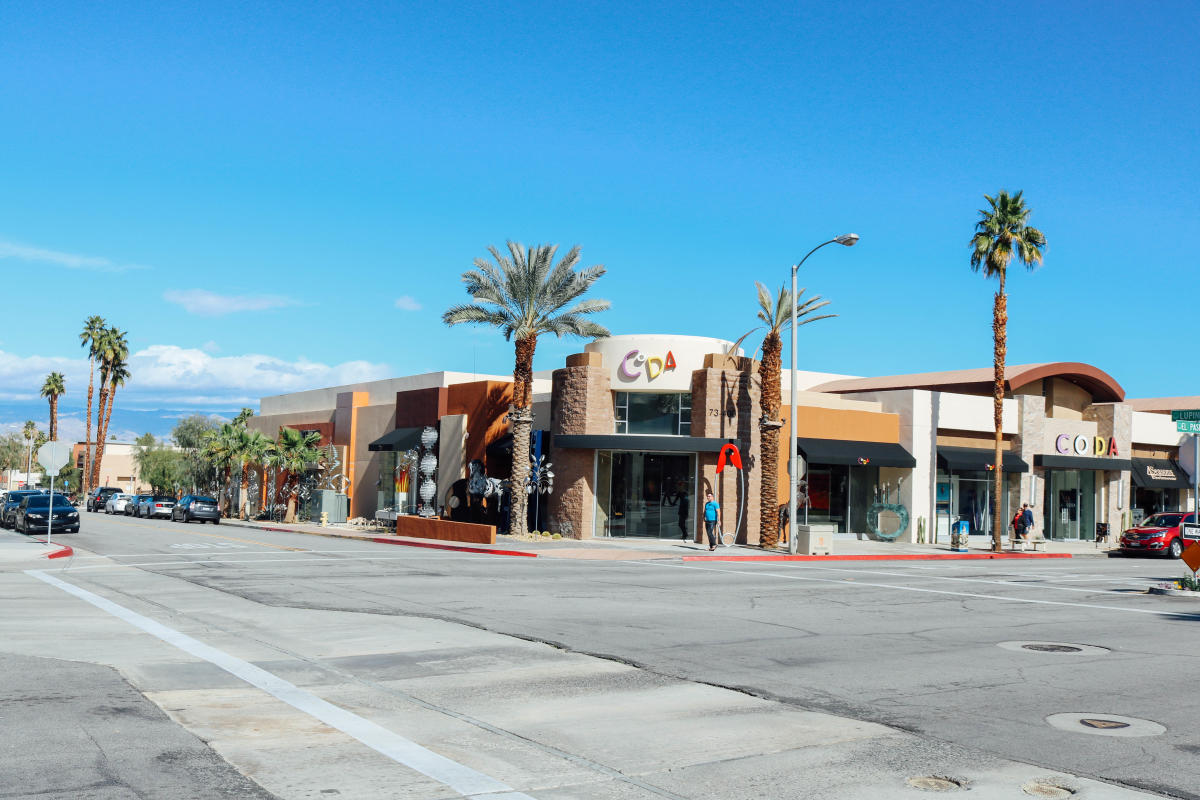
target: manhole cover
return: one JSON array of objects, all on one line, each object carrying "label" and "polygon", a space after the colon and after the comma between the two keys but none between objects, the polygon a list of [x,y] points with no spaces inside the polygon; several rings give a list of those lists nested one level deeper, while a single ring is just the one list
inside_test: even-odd
[{"label": "manhole cover", "polygon": [[1119,715],[1100,713],[1061,713],[1046,717],[1046,722],[1057,729],[1078,733],[1119,737],[1139,737],[1160,735],[1166,732],[1165,727],[1153,721]]},{"label": "manhole cover", "polygon": [[1130,723],[1106,719],[1096,719],[1086,718],[1080,720],[1080,723],[1091,728],[1106,730],[1126,728],[1130,727]]},{"label": "manhole cover", "polygon": [[941,776],[919,776],[907,779],[907,783],[915,788],[927,791],[950,791],[963,788],[963,781],[957,779]]},{"label": "manhole cover", "polygon": [[1075,643],[1040,641],[1007,641],[998,643],[999,647],[1007,650],[1027,653],[1032,652],[1071,656],[1093,656],[1104,655],[1110,652],[1107,648],[1098,646]]},{"label": "manhole cover", "polygon": [[1066,653],[1077,653],[1082,652],[1082,648],[1071,645],[1067,645],[1047,643],[1032,643],[1023,645],[1023,649],[1041,652]]},{"label": "manhole cover", "polygon": [[1023,792],[1034,797],[1043,798],[1067,798],[1075,794],[1074,791],[1063,787],[1039,781],[1032,781],[1021,786]]}]

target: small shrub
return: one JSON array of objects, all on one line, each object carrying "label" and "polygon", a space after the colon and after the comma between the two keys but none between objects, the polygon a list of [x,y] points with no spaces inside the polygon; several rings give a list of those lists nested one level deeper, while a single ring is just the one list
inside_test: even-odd
[{"label": "small shrub", "polygon": [[561,534],[559,533],[553,533],[551,537],[552,539],[557,540],[561,539],[563,538]]},{"label": "small shrub", "polygon": [[1193,591],[1200,591],[1200,581],[1195,574],[1189,574],[1177,580],[1178,586],[1181,589]]}]

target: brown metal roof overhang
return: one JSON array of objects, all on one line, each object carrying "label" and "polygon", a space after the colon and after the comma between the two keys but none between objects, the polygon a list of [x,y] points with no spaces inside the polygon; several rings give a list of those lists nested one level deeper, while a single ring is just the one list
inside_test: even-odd
[{"label": "brown metal roof overhang", "polygon": [[1191,485],[1187,475],[1181,467],[1173,460],[1132,458],[1132,478],[1135,485],[1145,488],[1185,488]]},{"label": "brown metal roof overhang", "polygon": [[817,464],[860,466],[870,465],[886,467],[915,468],[917,459],[902,446],[896,443],[871,442],[827,439],[797,438],[798,450],[808,463]]}]

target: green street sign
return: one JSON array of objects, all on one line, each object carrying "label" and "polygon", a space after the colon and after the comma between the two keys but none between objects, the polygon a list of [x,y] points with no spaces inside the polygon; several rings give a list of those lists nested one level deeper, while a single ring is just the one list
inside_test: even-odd
[{"label": "green street sign", "polygon": [[1172,421],[1200,421],[1200,410],[1176,410],[1171,412],[1171,417]]},{"label": "green street sign", "polygon": [[1200,421],[1186,421],[1182,420],[1176,422],[1178,432],[1189,433],[1200,433]]}]

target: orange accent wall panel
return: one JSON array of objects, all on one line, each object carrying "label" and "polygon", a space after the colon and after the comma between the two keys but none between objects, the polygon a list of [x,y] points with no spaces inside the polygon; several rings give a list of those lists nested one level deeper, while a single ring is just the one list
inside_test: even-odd
[{"label": "orange accent wall panel", "polygon": [[449,386],[445,413],[466,415],[468,419],[466,456],[467,460],[485,458],[485,447],[507,434],[508,426],[505,416],[512,401],[512,382],[478,381]]},{"label": "orange accent wall panel", "polygon": [[[900,417],[896,414],[864,411],[799,406],[797,410],[797,436],[801,438],[812,438],[893,443],[899,442]],[[786,405],[782,412],[786,420],[788,412]]]}]

